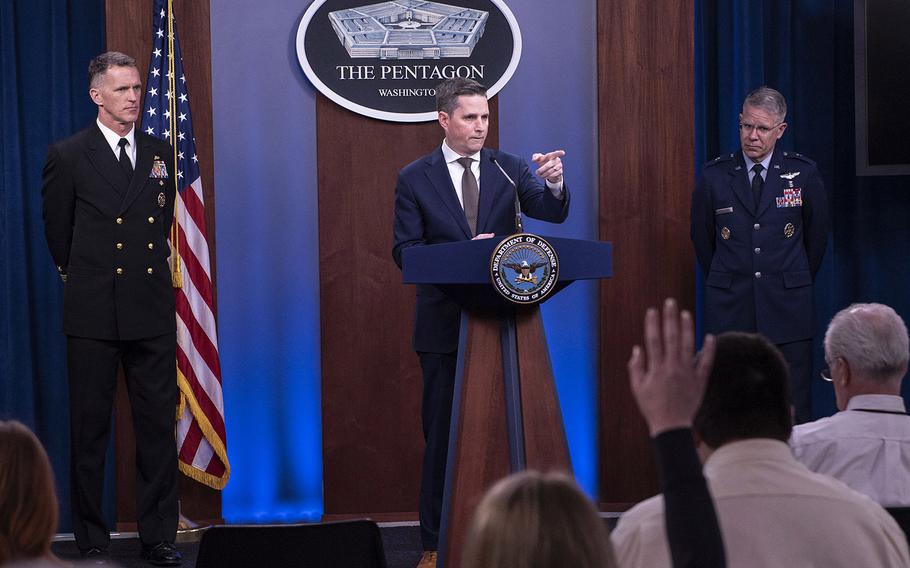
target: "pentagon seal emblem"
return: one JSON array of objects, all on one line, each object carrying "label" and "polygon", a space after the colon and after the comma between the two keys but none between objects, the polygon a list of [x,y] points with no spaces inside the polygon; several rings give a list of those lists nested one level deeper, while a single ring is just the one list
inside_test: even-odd
[{"label": "pentagon seal emblem", "polygon": [[516,304],[532,304],[542,301],[552,293],[558,280],[558,259],[554,249],[545,239],[532,234],[521,233],[506,237],[493,252],[490,263],[490,276],[495,289],[506,299]]}]

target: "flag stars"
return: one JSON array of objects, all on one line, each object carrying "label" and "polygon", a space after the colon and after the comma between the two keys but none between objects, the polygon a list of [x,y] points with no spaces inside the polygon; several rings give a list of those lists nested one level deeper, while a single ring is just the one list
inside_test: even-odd
[{"label": "flag stars", "polygon": [[178,152],[178,158],[179,160],[183,160],[184,159],[184,155],[182,151],[180,152]]},{"label": "flag stars", "polygon": [[194,163],[198,163],[197,155],[195,154],[194,154],[191,159],[192,159]]},{"label": "flag stars", "polygon": [[180,102],[187,102],[187,96],[185,93],[181,93],[179,97]]},{"label": "flag stars", "polygon": [[162,10],[160,12],[160,17],[163,18],[165,17],[166,13],[164,9],[162,7]]},{"label": "flag stars", "polygon": [[185,121],[187,118],[186,114],[184,113],[179,113],[178,117],[181,122]]},{"label": "flag stars", "polygon": [[153,107],[149,107],[147,111],[147,112],[151,118],[153,116],[156,114],[156,109]]},{"label": "flag stars", "polygon": [[153,97],[157,96],[157,88],[153,88],[155,87],[149,89],[148,93]]},{"label": "flag stars", "polygon": [[178,171],[177,175],[178,179],[182,179],[183,177],[183,172],[179,170]]},{"label": "flag stars", "polygon": [[145,132],[146,132],[147,135],[154,135],[154,130],[152,127],[148,127]]},{"label": "flag stars", "polygon": [[163,132],[163,136],[168,139],[170,138],[170,131],[168,130],[166,130]]},{"label": "flag stars", "polygon": [[158,48],[154,49],[153,54],[156,58],[161,56],[161,49],[156,49]]},{"label": "flag stars", "polygon": [[166,75],[169,79],[173,79],[173,73],[169,71],[167,75]]},{"label": "flag stars", "polygon": [[178,132],[178,140],[185,140],[185,136],[184,132]]},{"label": "flag stars", "polygon": [[164,96],[170,101],[171,95],[171,91],[169,90],[167,91],[166,91]]},{"label": "flag stars", "polygon": [[160,75],[160,71],[158,68],[154,68],[151,72],[154,77],[159,77]]},{"label": "flag stars", "polygon": [[164,113],[164,117],[168,119],[170,118],[171,114],[169,109],[166,109]]},{"label": "flag stars", "polygon": [[163,38],[163,34],[164,35],[163,29],[159,28],[156,32],[156,36],[159,38]]},{"label": "flag stars", "polygon": [[185,77],[186,76],[182,75],[180,77],[181,82],[184,83],[185,83]]}]

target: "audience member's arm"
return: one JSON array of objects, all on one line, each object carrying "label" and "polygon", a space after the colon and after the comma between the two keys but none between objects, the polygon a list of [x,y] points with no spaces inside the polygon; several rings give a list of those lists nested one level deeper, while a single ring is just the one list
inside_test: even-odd
[{"label": "audience member's arm", "polygon": [[724,568],[726,564],[722,537],[713,504],[696,452],[691,428],[693,419],[701,402],[714,357],[714,337],[706,337],[701,355],[695,356],[692,315],[684,310],[680,316],[675,300],[669,299],[664,304],[661,327],[657,310],[651,307],[646,313],[644,338],[647,363],[640,346],[635,346],[628,364],[632,392],[648,425],[655,449],[665,504],[665,520],[673,568]]}]

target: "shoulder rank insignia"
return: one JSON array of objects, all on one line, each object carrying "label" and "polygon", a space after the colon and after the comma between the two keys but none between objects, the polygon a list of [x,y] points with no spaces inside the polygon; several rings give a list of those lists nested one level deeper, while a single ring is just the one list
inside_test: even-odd
[{"label": "shoulder rank insignia", "polygon": [[714,165],[720,163],[727,161],[734,158],[735,154],[722,154],[709,161],[705,163],[704,167],[709,167]]}]

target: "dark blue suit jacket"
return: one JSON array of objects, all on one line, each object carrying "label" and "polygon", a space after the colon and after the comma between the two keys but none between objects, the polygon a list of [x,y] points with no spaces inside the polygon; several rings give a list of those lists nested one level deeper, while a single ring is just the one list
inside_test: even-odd
[{"label": "dark blue suit jacket", "polygon": [[[471,239],[472,235],[451,179],[441,148],[437,148],[434,152],[411,163],[399,172],[396,190],[393,256],[396,263],[401,267],[401,254],[404,248]],[[569,193],[565,183],[562,199],[557,199],[531,172],[526,162],[517,156],[484,148],[480,156],[480,192],[476,233],[494,233],[498,236],[506,236],[515,232],[514,215],[514,189],[490,160],[493,155],[517,185],[523,212],[531,217],[557,223],[564,221],[568,215]],[[448,353],[457,351],[460,317],[460,308],[437,287],[430,285],[418,285],[413,347],[417,352]]]},{"label": "dark blue suit jacket", "polygon": [[814,162],[800,154],[775,150],[770,163],[759,206],[755,207],[744,158],[740,151],[720,156],[706,164],[692,199],[691,236],[699,263],[706,277],[704,316],[706,332],[743,331],[761,333],[777,345],[813,337],[813,280],[823,258],[830,226],[826,193]]}]

